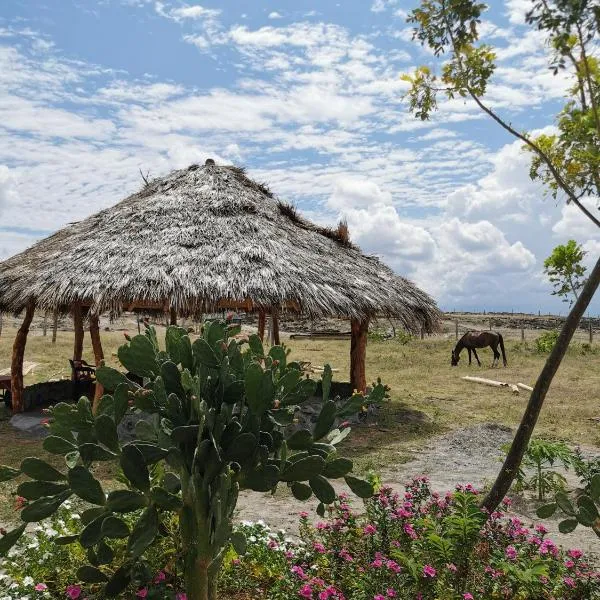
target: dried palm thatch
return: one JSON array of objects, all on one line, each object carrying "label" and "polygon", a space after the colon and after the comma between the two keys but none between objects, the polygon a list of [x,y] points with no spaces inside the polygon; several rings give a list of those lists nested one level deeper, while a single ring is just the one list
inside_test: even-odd
[{"label": "dried palm thatch", "polygon": [[203,166],[194,165],[149,182],[139,191],[118,204],[63,229],[0,264],[0,309],[18,312],[31,300],[42,309],[65,311],[78,301],[95,311],[116,314],[132,306],[171,307],[183,315],[227,305],[269,310],[273,306],[292,308],[312,316],[330,315],[357,318],[377,315],[398,318],[408,330],[435,330],[440,315],[433,300],[409,281],[396,275],[376,258],[366,256],[349,241],[347,228],[342,224],[336,229],[323,229],[301,218],[293,208],[278,201],[265,185],[250,180],[241,168],[217,165],[211,159]]}]

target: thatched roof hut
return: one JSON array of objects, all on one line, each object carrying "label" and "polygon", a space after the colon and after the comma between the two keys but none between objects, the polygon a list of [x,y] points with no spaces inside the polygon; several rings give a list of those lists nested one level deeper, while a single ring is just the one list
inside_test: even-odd
[{"label": "thatched roof hut", "polygon": [[363,324],[376,315],[396,318],[410,331],[433,331],[440,316],[433,300],[411,282],[399,276],[374,257],[366,256],[349,241],[345,228],[331,229],[319,227],[301,218],[291,206],[278,201],[266,186],[249,179],[242,168],[217,165],[209,159],[204,166],[193,165],[147,183],[140,191],[109,208],[61,230],[0,264],[0,310],[18,312],[37,308],[61,312],[75,311],[76,322],[81,320],[80,312],[87,310],[92,317],[108,311],[114,315],[130,309],[162,309],[185,315],[225,308],[243,309],[263,314],[290,309],[311,316],[340,316]]}]

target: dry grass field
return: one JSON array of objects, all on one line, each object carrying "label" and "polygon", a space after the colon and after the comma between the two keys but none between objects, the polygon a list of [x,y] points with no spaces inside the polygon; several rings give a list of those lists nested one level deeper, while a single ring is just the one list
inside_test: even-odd
[{"label": "dry grass field", "polygon": [[[526,392],[515,397],[508,389],[492,388],[463,381],[461,377],[468,374],[533,385],[546,357],[535,352],[532,332],[528,332],[529,341],[507,340],[508,368],[491,369],[491,350],[479,352],[483,367],[468,366],[465,353],[459,367],[450,367],[450,352],[455,342],[453,336],[438,336],[423,340],[415,339],[403,345],[397,340],[369,341],[367,352],[367,380],[379,378],[391,387],[390,400],[377,415],[376,422],[355,428],[343,451],[357,459],[359,469],[384,469],[392,463],[410,460],[412,450],[429,443],[433,434],[464,428],[483,422],[494,422],[513,426],[517,424],[528,400]],[[537,430],[537,435],[563,439],[573,443],[600,447],[600,353],[596,341],[594,352],[583,353],[580,343],[573,344],[552,385]],[[59,331],[56,345],[52,345],[50,335],[43,337],[37,329],[28,339],[25,360],[40,363],[25,379],[26,384],[70,375],[68,360],[72,353],[72,332]],[[330,364],[337,369],[336,379],[345,380],[349,371],[349,341],[311,340],[293,340],[288,342],[294,358],[309,361],[314,365]],[[10,426],[6,419],[0,422],[0,463],[17,465],[24,456],[44,454],[39,441],[18,433]],[[102,331],[102,338],[107,362],[117,366],[116,350],[124,341],[122,331]],[[9,367],[14,328],[5,327],[0,338],[0,370]],[[0,522],[9,519],[11,502],[0,497],[0,505],[9,508],[0,511]],[[86,335],[84,358],[92,362],[89,340]],[[111,473],[97,474],[109,480]],[[0,496],[9,492],[4,485]]]}]

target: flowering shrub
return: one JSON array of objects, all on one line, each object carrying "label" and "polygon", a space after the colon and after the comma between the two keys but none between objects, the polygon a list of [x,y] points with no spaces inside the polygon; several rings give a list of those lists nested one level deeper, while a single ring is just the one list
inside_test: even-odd
[{"label": "flowering shrub", "polygon": [[485,600],[530,598],[575,600],[600,597],[600,580],[580,550],[561,551],[546,535],[547,531],[541,524],[530,530],[518,519],[496,512],[486,519],[479,509],[477,491],[471,486],[460,487],[454,492],[441,496],[430,491],[426,478],[419,478],[410,483],[402,497],[384,486],[375,497],[365,502],[367,513],[359,515],[353,511],[346,497],[341,496],[331,508],[327,520],[311,526],[305,513],[300,515],[300,543],[293,544],[265,529],[255,532],[256,543],[250,545],[246,556],[238,557],[233,553],[226,559],[222,577],[223,588],[276,600],[299,598],[318,600],[373,600],[406,599]]}]

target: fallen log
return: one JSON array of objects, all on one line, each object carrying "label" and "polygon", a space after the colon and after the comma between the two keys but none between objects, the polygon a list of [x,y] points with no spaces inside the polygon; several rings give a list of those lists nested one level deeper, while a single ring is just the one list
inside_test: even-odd
[{"label": "fallen log", "polygon": [[472,382],[486,385],[494,387],[506,387],[510,389],[515,394],[519,394],[519,389],[517,385],[504,382],[477,377],[465,376],[461,379]]},{"label": "fallen log", "polygon": [[517,387],[526,391],[530,391],[529,392],[533,391],[533,387],[527,385],[522,383],[517,383]]}]

